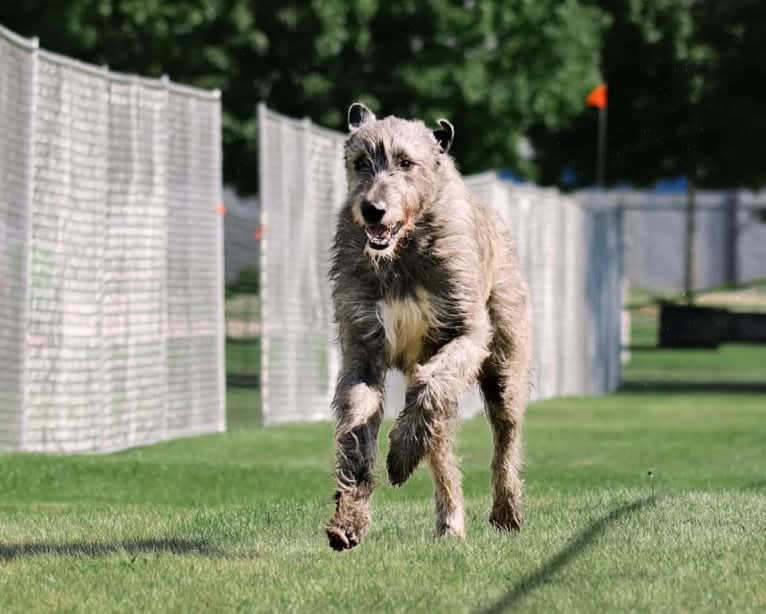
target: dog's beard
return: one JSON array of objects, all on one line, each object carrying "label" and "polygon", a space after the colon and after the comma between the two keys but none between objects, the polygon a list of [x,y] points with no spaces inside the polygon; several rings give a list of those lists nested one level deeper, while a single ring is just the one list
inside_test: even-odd
[{"label": "dog's beard", "polygon": [[375,246],[374,248],[369,241],[365,245],[364,250],[365,254],[369,257],[376,269],[382,260],[390,260],[394,258],[398,242],[398,238],[393,238],[388,244],[383,247]]}]

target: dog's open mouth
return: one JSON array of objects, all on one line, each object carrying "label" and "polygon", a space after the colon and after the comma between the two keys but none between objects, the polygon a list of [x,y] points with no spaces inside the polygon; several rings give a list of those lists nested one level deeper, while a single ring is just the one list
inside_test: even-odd
[{"label": "dog's open mouth", "polygon": [[373,224],[365,227],[369,245],[374,249],[381,250],[388,247],[402,227],[402,221],[392,226],[388,226],[381,224]]}]

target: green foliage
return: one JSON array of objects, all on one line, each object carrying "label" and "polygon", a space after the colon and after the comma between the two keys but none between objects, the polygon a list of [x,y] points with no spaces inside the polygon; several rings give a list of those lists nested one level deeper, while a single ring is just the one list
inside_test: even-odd
[{"label": "green foliage", "polygon": [[706,164],[702,170],[706,182],[720,185],[760,187],[766,184],[766,166],[763,162],[766,151],[766,91],[762,85],[766,76],[763,58],[763,47],[766,40],[766,6],[758,0],[727,0],[726,2],[706,3],[700,6],[701,24],[701,36],[708,48],[714,50],[706,67],[710,75],[701,109],[702,121],[706,129]]},{"label": "green foliage", "polygon": [[[766,90],[756,85],[764,80],[761,46],[766,37],[766,11],[758,0],[730,0],[714,3],[697,0],[593,0],[593,4],[610,15],[611,25],[605,36],[601,56],[604,77],[610,86],[607,179],[647,185],[663,177],[685,175],[698,185],[710,187],[760,186],[766,184],[766,168],[762,163],[766,133],[766,117],[761,111],[766,103]],[[581,183],[591,183],[595,173],[596,110],[583,108],[581,115],[563,132],[538,126],[532,130],[546,182],[558,183],[563,169],[571,168],[580,174]]]},{"label": "green foliage", "polygon": [[448,0],[356,0],[283,0],[279,2],[252,2],[248,0],[28,0],[22,3],[2,3],[0,22],[26,35],[38,35],[44,47],[119,70],[157,76],[166,73],[175,80],[223,90],[225,169],[226,180],[246,193],[257,190],[257,145],[256,104],[261,100],[283,113],[309,117],[324,125],[345,130],[345,112],[351,101],[362,99],[380,113],[421,117],[430,122],[444,115],[457,126],[456,155],[466,172],[508,165],[521,173],[533,174],[534,169],[519,158],[517,141],[532,124],[554,130],[563,126],[580,109],[585,92],[598,81],[597,56],[605,20],[597,9],[583,6],[582,0],[498,0],[475,2]]},{"label": "green foliage", "polygon": [[[763,81],[762,45],[766,37],[766,13],[760,0],[730,0],[714,3],[697,0],[488,0],[469,2],[454,0],[356,0],[285,0],[277,3],[240,0],[30,0],[0,5],[0,23],[29,36],[38,35],[44,47],[119,70],[157,76],[166,73],[176,80],[223,91],[225,178],[244,192],[257,191],[257,102],[263,101],[284,114],[309,117],[324,125],[345,130],[345,112],[350,101],[361,99],[379,113],[421,117],[430,122],[441,116],[450,117],[457,129],[454,154],[468,173],[501,166],[548,183],[558,183],[563,168],[573,168],[587,184],[594,175],[596,112],[583,106],[585,93],[604,78],[610,85],[608,179],[646,184],[667,176],[686,175],[702,186],[761,186],[766,180],[762,159],[766,140],[766,90],[757,85]],[[529,134],[537,152],[534,160],[525,160],[518,153],[519,137]]]}]

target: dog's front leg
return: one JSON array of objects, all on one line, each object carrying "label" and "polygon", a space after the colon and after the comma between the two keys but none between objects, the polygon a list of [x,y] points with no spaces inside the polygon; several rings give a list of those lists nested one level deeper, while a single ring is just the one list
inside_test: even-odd
[{"label": "dog's front leg", "polygon": [[390,447],[387,462],[389,479],[392,485],[402,485],[423,459],[441,439],[451,437],[449,425],[455,418],[458,396],[474,383],[483,362],[489,354],[488,348],[491,335],[489,316],[484,309],[468,324],[466,333],[448,342],[426,363],[415,368],[409,383],[404,407],[389,435]]},{"label": "dog's front leg", "polygon": [[377,446],[377,437],[383,413],[383,384],[385,371],[379,366],[362,369],[347,369],[339,379],[333,403],[336,420],[336,512],[325,528],[331,547],[337,550],[349,549],[357,545],[368,532],[370,521],[370,501],[374,485],[374,469]]}]

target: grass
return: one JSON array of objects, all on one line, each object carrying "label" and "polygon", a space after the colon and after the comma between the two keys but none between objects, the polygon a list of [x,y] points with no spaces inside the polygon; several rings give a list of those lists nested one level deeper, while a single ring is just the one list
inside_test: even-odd
[{"label": "grass", "polygon": [[261,351],[259,338],[227,338],[226,343],[226,356],[227,374],[231,377],[239,378],[248,377],[257,382],[260,371]]},{"label": "grass", "polygon": [[[460,434],[468,515],[468,537],[465,543],[432,539],[431,484],[422,468],[401,490],[381,485],[375,496],[375,524],[366,542],[351,553],[336,554],[328,549],[320,527],[330,515],[332,431],[326,423],[255,429],[257,395],[245,389],[230,389],[230,433],[167,443],[104,457],[19,455],[0,455],[0,612],[59,611],[445,611],[496,612],[512,609],[538,612],[647,611],[763,611],[766,607],[766,376],[766,348],[726,346],[718,352],[634,351],[626,391],[598,398],[560,399],[531,405],[525,429],[527,525],[518,537],[497,536],[488,528],[489,430],[481,417],[463,424]],[[634,339],[651,337],[651,320],[636,320]]]},{"label": "grass", "polygon": [[657,326],[654,310],[640,310],[632,314],[631,345],[633,349],[630,365],[626,371],[628,389],[637,390],[644,385],[654,388],[663,387],[666,391],[679,390],[697,390],[706,387],[710,390],[733,392],[759,388],[766,393],[766,345],[724,344],[716,350],[688,350],[678,349],[657,351]]},{"label": "grass", "polygon": [[[762,312],[766,311],[766,278],[758,279],[735,285],[730,284],[698,290],[694,295],[695,303],[702,306],[721,307],[734,311],[749,311]],[[638,309],[655,305],[660,301],[675,303],[686,303],[682,292],[667,290],[653,290],[637,287],[632,287],[627,297],[627,307],[631,309]]]}]

